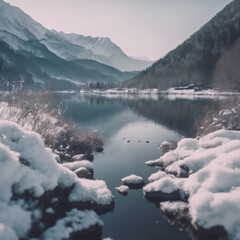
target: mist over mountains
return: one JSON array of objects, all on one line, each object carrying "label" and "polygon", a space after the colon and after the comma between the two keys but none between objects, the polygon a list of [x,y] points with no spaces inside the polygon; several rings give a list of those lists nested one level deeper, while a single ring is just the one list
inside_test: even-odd
[{"label": "mist over mountains", "polygon": [[155,62],[152,66],[144,70],[132,79],[124,83],[123,86],[128,87],[169,89],[171,87],[175,87],[186,86],[190,84],[194,84],[204,87],[208,87],[220,90],[235,90],[240,91],[240,0],[236,0],[228,5],[211,20],[184,42],[164,57]]},{"label": "mist over mountains", "polygon": [[145,60],[141,60],[129,57],[115,44],[109,38],[87,37],[76,34],[68,34],[47,29],[27,15],[20,9],[0,0],[0,88],[7,88],[13,84],[16,86],[20,85],[29,86],[33,85],[39,87],[52,87],[60,89],[70,89],[82,84],[90,82],[117,82],[131,78],[139,71],[149,66],[152,61]]}]

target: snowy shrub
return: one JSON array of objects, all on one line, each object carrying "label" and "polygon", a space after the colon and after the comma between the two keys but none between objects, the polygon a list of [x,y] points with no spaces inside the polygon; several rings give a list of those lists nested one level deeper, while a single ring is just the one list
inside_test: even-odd
[{"label": "snowy shrub", "polygon": [[61,155],[62,159],[65,160],[74,155],[79,153],[83,153],[89,157],[93,151],[96,151],[103,146],[103,143],[96,132],[85,133],[80,131],[74,123],[63,119],[62,115],[62,111],[60,107],[54,108],[51,107],[51,101],[52,95],[48,92],[39,93],[25,92],[14,91],[16,92],[2,92],[0,99],[0,119],[15,122],[25,129],[39,133],[42,137],[46,145],[52,148]]},{"label": "snowy shrub", "polygon": [[202,136],[220,129],[236,130],[240,130],[240,102],[239,98],[232,98],[234,99],[230,99],[215,103],[205,108],[203,112],[202,118],[196,120],[196,124],[195,125],[197,132],[197,136]]}]

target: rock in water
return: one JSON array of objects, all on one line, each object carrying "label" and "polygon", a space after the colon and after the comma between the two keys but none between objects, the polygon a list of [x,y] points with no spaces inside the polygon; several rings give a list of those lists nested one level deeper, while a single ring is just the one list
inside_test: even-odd
[{"label": "rock in water", "polygon": [[142,177],[135,175],[131,174],[133,175],[130,175],[126,177],[121,179],[122,180],[122,184],[127,186],[132,189],[138,189],[143,187],[144,185],[144,181]]},{"label": "rock in water", "polygon": [[119,193],[123,195],[127,195],[128,193],[129,187],[125,185],[120,185],[122,186],[116,187],[115,188]]},{"label": "rock in water", "polygon": [[157,201],[176,200],[181,200],[179,188],[175,182],[174,182],[173,178],[169,177],[163,177],[161,179],[148,184],[143,188],[143,191],[145,198],[151,201]]}]

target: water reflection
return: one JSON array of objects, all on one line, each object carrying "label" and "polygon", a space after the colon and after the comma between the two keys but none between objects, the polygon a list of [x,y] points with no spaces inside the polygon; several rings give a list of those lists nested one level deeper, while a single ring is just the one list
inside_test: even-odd
[{"label": "water reflection", "polygon": [[194,120],[200,116],[206,105],[212,104],[213,100],[202,99],[191,101],[184,99],[174,99],[172,100],[156,96],[152,99],[149,95],[144,98],[133,96],[129,98],[125,98],[114,96],[110,98],[101,96],[88,96],[78,95],[56,94],[55,105],[62,101],[62,106],[65,110],[64,114],[66,118],[70,118],[79,125],[81,129],[90,130],[98,130],[105,140],[104,153],[95,155],[94,167],[96,178],[105,180],[108,186],[115,195],[115,207],[114,212],[101,217],[105,223],[103,230],[103,237],[110,237],[121,240],[130,240],[134,239],[143,240],[149,239],[154,240],[160,239],[177,240],[186,240],[190,238],[185,231],[181,232],[176,228],[171,226],[166,220],[158,209],[154,205],[147,202],[143,197],[142,190],[136,190],[130,191],[127,198],[117,193],[114,188],[121,184],[121,178],[133,173],[142,176],[146,182],[149,175],[157,170],[150,168],[144,164],[145,161],[158,158],[161,154],[157,148],[162,141],[174,139],[179,140],[182,135],[187,136],[193,136],[195,132],[194,129]]},{"label": "water reflection", "polygon": [[[66,108],[65,116],[72,119],[76,122],[79,122],[87,130],[91,130],[92,126],[99,126],[105,136],[105,131],[104,123],[112,123],[114,118],[119,118],[119,120],[116,124],[116,126],[112,126],[112,129],[108,129],[108,133],[119,127],[127,122],[136,120],[135,116],[131,115],[131,111],[133,111],[139,115],[151,120],[156,123],[165,126],[170,129],[174,130],[187,137],[192,137],[196,133],[195,120],[201,116],[206,107],[214,103],[215,99],[195,99],[191,100],[178,98],[170,99],[156,95],[152,98],[148,96],[145,98],[134,96],[125,97],[113,96],[111,98],[103,96],[81,95],[73,95],[69,96],[63,95],[61,97]],[[129,110],[127,115],[127,110]]]}]

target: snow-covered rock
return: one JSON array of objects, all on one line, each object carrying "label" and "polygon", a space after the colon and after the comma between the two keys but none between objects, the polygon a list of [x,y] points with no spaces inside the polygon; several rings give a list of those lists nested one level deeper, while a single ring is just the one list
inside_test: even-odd
[{"label": "snow-covered rock", "polygon": [[116,187],[115,188],[120,194],[127,195],[129,188],[129,187],[125,185],[120,185],[122,186]]},{"label": "snow-covered rock", "polygon": [[160,208],[164,215],[169,219],[172,224],[180,224],[180,226],[183,226],[189,224],[190,218],[189,219],[188,207],[188,203],[180,201],[166,201],[160,203]]},{"label": "snow-covered rock", "polygon": [[106,183],[102,180],[94,180],[82,179],[78,179],[72,191],[69,196],[69,202],[74,204],[77,205],[81,205],[81,203],[92,203],[97,204],[103,206],[108,206],[112,204],[113,202],[113,196],[111,192],[107,187]]},{"label": "snow-covered rock", "polygon": [[[104,181],[79,179],[75,173],[57,162],[54,155],[51,150],[45,147],[41,138],[38,134],[24,130],[16,124],[6,121],[0,120],[0,187],[1,191],[0,198],[0,240],[28,239],[28,234],[34,227],[39,226],[38,231],[45,231],[49,227],[44,219],[44,214],[53,215],[55,211],[60,210],[63,212],[70,209],[72,201],[78,203],[79,208],[83,209],[87,208],[92,209],[91,205],[87,206],[83,204],[88,201],[95,205],[95,208],[101,209],[101,205],[113,204],[113,197],[110,191],[107,187]],[[85,226],[89,223],[83,221],[81,226]],[[86,163],[92,170],[92,165]],[[100,222],[95,217],[96,223]],[[54,208],[49,210],[50,205]],[[88,221],[88,216],[85,220]]]},{"label": "snow-covered rock", "polygon": [[[176,170],[183,169],[188,172],[186,178],[163,178],[147,185],[144,188],[144,194],[155,191],[159,193],[166,192],[171,192],[180,188],[181,198],[188,197],[188,204],[190,217],[192,224],[205,229],[210,229],[214,227],[221,226],[228,232],[230,239],[239,239],[240,235],[239,227],[240,217],[240,204],[239,206],[240,197],[240,131],[219,130],[204,136],[199,139],[181,139],[177,148],[173,152],[173,158],[169,159],[168,153],[161,157],[161,163],[165,166],[165,170],[174,169]],[[173,207],[181,211],[182,206],[177,204]],[[166,210],[169,204],[160,204]],[[174,155],[179,156],[177,159]]]},{"label": "snow-covered rock", "polygon": [[121,179],[123,185],[125,185],[129,187],[130,188],[139,188],[143,187],[144,183],[144,181],[142,177],[132,174],[128,176]]},{"label": "snow-covered rock", "polygon": [[153,182],[160,179],[161,178],[167,176],[167,174],[163,171],[159,170],[158,172],[154,173],[153,174],[149,176],[148,180],[149,182]]},{"label": "snow-covered rock", "polygon": [[188,209],[188,204],[186,202],[178,201],[165,201],[167,202],[162,202],[160,203],[160,207],[163,212],[167,212],[172,213],[179,211],[183,211],[187,209]]},{"label": "snow-covered rock", "polygon": [[63,166],[73,171],[74,171],[82,167],[83,167],[92,172],[93,172],[93,168],[94,168],[92,163],[90,161],[86,160],[79,160],[81,161],[69,162],[63,163],[62,166]]},{"label": "snow-covered rock", "polygon": [[92,227],[93,228],[98,228],[102,226],[103,226],[103,222],[99,219],[99,216],[93,211],[84,210],[86,211],[80,211],[76,209],[74,209],[72,210],[65,215],[67,216],[63,218],[59,220],[58,220],[54,226],[46,230],[42,235],[41,239],[46,240],[61,240],[70,239],[73,234],[76,236],[77,235],[81,240],[81,232]]},{"label": "snow-covered rock", "polygon": [[180,194],[179,187],[172,177],[169,177],[165,176],[167,177],[162,177],[162,178],[146,185],[143,189],[144,196],[148,199],[151,200],[155,201],[174,200],[179,200],[180,198]]}]

